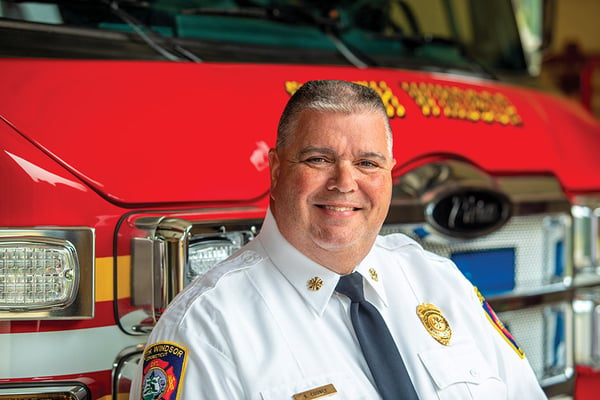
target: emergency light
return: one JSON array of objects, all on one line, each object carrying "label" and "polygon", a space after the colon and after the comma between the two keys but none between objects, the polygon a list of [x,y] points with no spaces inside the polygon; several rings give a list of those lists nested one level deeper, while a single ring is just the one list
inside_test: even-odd
[{"label": "emergency light", "polygon": [[95,269],[94,230],[86,227],[43,227],[37,228],[0,229],[0,320],[45,319],[74,319],[91,318],[94,313],[95,288],[94,283]]},{"label": "emergency light", "polygon": [[31,310],[59,308],[66,307],[74,301],[79,277],[79,268],[76,250],[70,242],[58,239],[48,238],[22,237],[24,238],[0,238],[0,310]]}]

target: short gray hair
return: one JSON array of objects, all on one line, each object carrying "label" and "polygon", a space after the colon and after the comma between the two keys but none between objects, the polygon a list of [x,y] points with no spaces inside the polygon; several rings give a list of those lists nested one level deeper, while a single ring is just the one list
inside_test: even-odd
[{"label": "short gray hair", "polygon": [[294,133],[298,119],[304,110],[313,110],[323,112],[335,112],[349,114],[360,112],[369,112],[378,113],[385,119],[388,149],[390,157],[392,157],[393,136],[385,107],[378,93],[374,90],[366,86],[342,80],[313,80],[305,83],[294,93],[288,102],[281,116],[278,127],[276,146],[279,148],[286,147]]}]

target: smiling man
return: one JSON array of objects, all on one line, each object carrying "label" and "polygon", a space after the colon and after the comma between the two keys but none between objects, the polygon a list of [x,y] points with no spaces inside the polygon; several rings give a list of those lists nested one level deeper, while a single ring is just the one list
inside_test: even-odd
[{"label": "smiling man", "polygon": [[522,352],[483,299],[451,261],[428,252],[409,238],[399,234],[378,236],[389,207],[392,188],[392,134],[382,101],[372,89],[352,83],[332,80],[307,82],[291,97],[280,119],[276,148],[269,151],[271,174],[271,202],[261,232],[251,243],[187,287],[167,309],[152,332],[132,388],[131,399],[225,399],[229,400],[326,399],[546,399]]},{"label": "smiling man", "polygon": [[[392,157],[390,127],[376,96],[367,102],[364,93],[351,92],[346,86],[331,84],[332,90],[339,92],[335,95],[347,100],[344,104],[313,103],[312,109],[303,110],[305,98],[314,95],[301,93],[289,103],[286,115],[280,124],[277,148],[270,151],[271,179],[271,209],[281,233],[291,244],[311,259],[340,274],[350,274],[371,248],[387,214],[390,202],[392,185],[391,170],[395,163]],[[365,90],[366,94],[374,95],[369,91]]]}]

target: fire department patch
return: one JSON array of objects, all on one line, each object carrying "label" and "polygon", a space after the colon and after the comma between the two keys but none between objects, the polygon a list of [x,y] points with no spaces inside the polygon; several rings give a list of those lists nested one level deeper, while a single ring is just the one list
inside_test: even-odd
[{"label": "fire department patch", "polygon": [[481,294],[475,286],[475,291],[480,301],[488,319],[494,327],[501,335],[514,351],[523,359],[525,355],[523,351],[517,343],[509,331],[499,319],[492,308]]},{"label": "fire department patch", "polygon": [[185,371],[188,353],[185,348],[175,343],[167,342],[158,342],[147,347],[144,353],[143,363],[142,400],[175,400],[179,399],[179,391]]}]

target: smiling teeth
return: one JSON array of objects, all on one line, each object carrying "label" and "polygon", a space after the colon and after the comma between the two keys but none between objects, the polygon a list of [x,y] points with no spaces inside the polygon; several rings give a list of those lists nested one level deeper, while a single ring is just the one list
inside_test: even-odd
[{"label": "smiling teeth", "polygon": [[351,211],[355,209],[351,207],[346,207],[328,206],[323,206],[323,208],[335,211],[340,211],[338,212],[347,211]]}]

